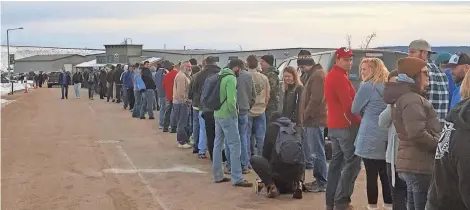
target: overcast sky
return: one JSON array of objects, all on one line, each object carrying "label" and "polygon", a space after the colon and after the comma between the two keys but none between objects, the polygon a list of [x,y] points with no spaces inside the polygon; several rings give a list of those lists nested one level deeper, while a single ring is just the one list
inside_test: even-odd
[{"label": "overcast sky", "polygon": [[5,2],[1,1],[1,43],[6,45],[6,28],[24,27],[24,30],[11,32],[10,43],[14,45],[29,45],[42,46],[104,48],[102,44],[113,44],[122,42],[125,36],[132,38],[134,44],[144,44],[145,49],[162,48],[166,43],[167,49],[198,48],[225,49],[239,49],[239,44],[245,50],[267,48],[302,47],[338,47],[346,45],[346,34],[352,34],[353,47],[358,46],[367,35],[373,32],[377,32],[377,38],[372,42],[372,46],[408,45],[411,40],[423,38],[435,46],[450,45],[470,45],[470,2],[451,3],[425,2],[408,3],[402,2],[379,3],[365,2],[193,2]]}]

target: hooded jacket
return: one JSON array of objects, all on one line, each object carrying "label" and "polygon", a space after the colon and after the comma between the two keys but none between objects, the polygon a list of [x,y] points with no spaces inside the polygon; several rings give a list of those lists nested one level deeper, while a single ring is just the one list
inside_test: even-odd
[{"label": "hooded jacket", "polygon": [[445,210],[451,209],[454,210],[466,210],[470,209],[470,147],[470,98],[456,104],[454,108],[450,112],[447,117],[444,129],[444,135],[440,138],[435,158],[433,176],[435,181],[431,185],[428,200],[434,208],[430,209]]},{"label": "hooded jacket", "polygon": [[384,91],[384,101],[388,104],[392,104],[392,115],[393,123],[396,129],[397,136],[400,140],[396,165],[397,172],[407,172],[431,174],[433,167],[433,161],[441,128],[438,118],[431,104],[421,95],[415,92],[410,84],[398,82],[400,83],[386,83]]},{"label": "hooded jacket", "polygon": [[279,95],[280,89],[278,73],[276,69],[274,67],[270,66],[269,68],[265,69],[260,73],[264,74],[267,77],[269,81],[270,91],[270,96],[268,104],[266,110],[266,112],[271,113],[278,110],[279,100]]},{"label": "hooded jacket", "polygon": [[188,74],[181,70],[177,74],[174,81],[173,92],[173,103],[177,103],[182,104],[186,103],[188,99],[188,95],[190,79]]},{"label": "hooded jacket", "polygon": [[205,66],[203,70],[195,74],[192,79],[190,86],[189,94],[188,96],[191,101],[192,99],[192,103],[194,107],[199,107],[200,109],[200,98],[202,93],[202,89],[204,85],[204,81],[209,77],[215,74],[218,74],[221,70],[218,66],[210,64],[209,64]]},{"label": "hooded jacket", "polygon": [[236,91],[237,84],[237,80],[234,73],[231,69],[225,68],[219,73],[221,76],[228,75],[228,76],[223,77],[220,83],[220,101],[224,103],[221,105],[220,109],[214,112],[214,118],[232,118],[238,116],[237,101],[237,89]]},{"label": "hooded jacket", "polygon": [[165,92],[165,96],[168,101],[173,101],[173,91],[174,81],[176,76],[178,72],[176,69],[173,69],[164,76],[163,81],[163,88]]},{"label": "hooded jacket", "polygon": [[237,78],[237,101],[239,112],[239,114],[243,115],[248,114],[248,113],[255,102],[256,95],[253,84],[253,79],[251,74],[246,71],[242,70]]},{"label": "hooded jacket", "polygon": [[133,72],[128,70],[126,71],[122,74],[123,88],[128,89],[133,89],[133,83],[132,74]]},{"label": "hooded jacket", "polygon": [[248,72],[250,72],[252,76],[253,80],[254,87],[255,93],[256,95],[254,104],[251,108],[249,112],[249,116],[255,116],[253,117],[259,116],[265,113],[267,105],[268,105],[267,100],[268,98],[269,100],[270,87],[268,77],[261,73],[256,69],[248,69]]},{"label": "hooded jacket", "polygon": [[99,81],[100,83],[105,84],[106,82],[107,76],[107,72],[103,69],[102,69],[99,74]]}]

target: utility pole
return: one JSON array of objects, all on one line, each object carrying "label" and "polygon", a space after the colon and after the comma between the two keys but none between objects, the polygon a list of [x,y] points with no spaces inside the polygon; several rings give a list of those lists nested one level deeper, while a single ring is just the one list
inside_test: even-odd
[{"label": "utility pole", "polygon": [[7,65],[8,63],[7,69],[9,72],[9,78],[11,82],[11,91],[10,95],[13,95],[14,90],[13,87],[14,84],[12,78],[12,73],[13,69],[11,69],[10,64],[10,59],[9,46],[10,48],[9,43],[9,31],[12,30],[10,31],[17,30],[21,30],[24,28],[22,27],[18,27],[20,28],[7,29],[7,48],[8,60]]}]

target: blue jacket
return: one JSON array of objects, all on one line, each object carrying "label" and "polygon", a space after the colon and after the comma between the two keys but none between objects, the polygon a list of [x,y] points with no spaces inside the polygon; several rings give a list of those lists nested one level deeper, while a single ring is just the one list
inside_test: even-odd
[{"label": "blue jacket", "polygon": [[134,91],[138,91],[139,90],[137,86],[137,82],[136,81],[137,77],[140,77],[140,74],[136,71],[138,70],[134,70],[132,73],[132,79]]},{"label": "blue jacket", "polygon": [[[446,69],[445,72],[446,75],[448,80],[448,84],[449,98],[449,104],[452,104],[454,93],[456,88],[457,88],[455,83],[451,74],[451,69]],[[450,106],[449,109],[450,110],[453,106]]]},{"label": "blue jacket", "polygon": [[462,100],[461,98],[460,91],[461,87],[461,83],[455,85],[455,89],[453,91],[452,98],[450,104],[450,109],[452,109],[456,104]]},{"label": "blue jacket", "polygon": [[387,107],[383,99],[383,91],[384,87],[383,84],[378,84],[374,86],[372,82],[366,82],[361,84],[352,104],[351,113],[363,116],[362,117],[360,127],[355,142],[355,154],[363,158],[381,160],[385,160],[385,155],[387,146],[388,134],[388,129],[379,127],[379,116]]},{"label": "blue jacket", "polygon": [[162,68],[159,69],[158,69],[154,77],[154,80],[156,85],[156,89],[158,94],[158,97],[165,97],[165,92],[163,88],[163,79],[166,73],[168,73],[168,72],[166,69]]},{"label": "blue jacket", "polygon": [[130,71],[125,71],[122,76],[123,88],[126,89],[133,89],[133,85],[132,72]]},{"label": "blue jacket", "polygon": [[145,91],[146,87],[145,84],[141,76],[139,75],[136,76],[136,81],[137,87],[139,91],[144,89]]},{"label": "blue jacket", "polygon": [[62,72],[60,74],[59,80],[59,84],[62,85],[70,85],[71,83],[71,78],[69,74],[70,73],[66,73]]}]

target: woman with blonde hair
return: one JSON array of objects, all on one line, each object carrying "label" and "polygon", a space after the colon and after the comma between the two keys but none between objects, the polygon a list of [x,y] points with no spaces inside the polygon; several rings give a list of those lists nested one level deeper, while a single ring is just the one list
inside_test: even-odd
[{"label": "woman with blonde hair", "polygon": [[293,122],[298,124],[300,119],[299,118],[299,102],[302,94],[303,86],[300,80],[300,76],[295,68],[291,66],[289,66],[284,69],[283,74],[283,86],[284,94],[283,107],[282,116],[289,118]]},{"label": "woman with blonde hair", "polygon": [[462,100],[469,99],[470,97],[470,71],[467,71],[461,85],[460,95]]},{"label": "woman with blonde hair", "polygon": [[368,209],[378,209],[377,203],[378,199],[378,194],[377,177],[379,176],[381,181],[384,204],[384,209],[391,209],[392,205],[392,200],[390,186],[388,180],[385,157],[387,145],[388,129],[379,127],[378,123],[381,112],[385,110],[387,106],[383,99],[384,82],[387,82],[389,73],[382,60],[375,58],[364,58],[360,64],[360,73],[363,81],[354,99],[351,110],[353,114],[361,115],[362,119],[355,143],[355,154],[362,158],[365,166],[366,172],[367,185]]}]

